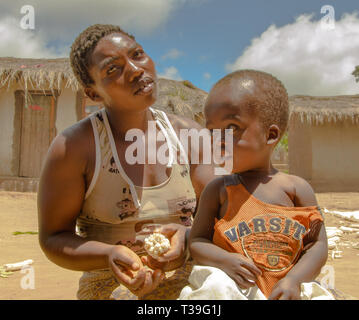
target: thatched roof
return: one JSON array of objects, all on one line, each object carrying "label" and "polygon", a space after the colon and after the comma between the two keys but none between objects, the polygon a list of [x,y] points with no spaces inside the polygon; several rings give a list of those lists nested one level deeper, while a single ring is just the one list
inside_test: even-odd
[{"label": "thatched roof", "polygon": [[[64,86],[76,91],[81,87],[73,73],[68,58],[50,59],[30,59],[8,58],[0,58],[0,88],[5,87],[9,88],[14,83],[18,83],[26,91],[31,87],[40,90],[58,90]],[[168,112],[186,116],[197,120],[201,115],[205,100],[207,96],[206,92],[196,87],[188,81],[179,81],[163,79],[158,79],[159,87],[159,96],[154,107],[164,110]]]},{"label": "thatched roof", "polygon": [[[28,88],[35,88],[38,90],[59,90],[64,86],[70,88],[75,91],[79,90],[80,86],[73,73],[68,58],[50,59],[24,59],[7,57],[9,58],[0,58],[0,88],[5,87],[9,88],[14,83],[18,83],[26,92]],[[299,116],[302,122],[306,121],[312,123],[336,122],[348,119],[355,123],[359,123],[359,95],[353,95],[350,96],[316,97],[308,96],[294,96],[290,97],[291,116]],[[188,81],[179,81],[163,79],[158,79],[159,89],[159,96],[154,107],[164,110],[170,113],[180,114],[197,120],[202,116],[202,112],[205,101],[208,94],[204,91],[196,87]]]},{"label": "thatched roof", "polygon": [[4,58],[0,58],[0,87],[10,87],[15,82],[19,83],[24,90],[30,87],[36,88],[39,90],[51,89],[50,90],[60,89],[64,85],[67,87],[71,87],[74,91],[78,90],[79,86],[70,66],[69,59],[65,58],[53,59],[24,59],[8,57]]},{"label": "thatched roof", "polygon": [[339,121],[349,120],[355,123],[359,123],[359,95],[349,95],[345,96],[318,97],[308,96],[293,96],[289,98],[291,111],[291,116],[298,116],[302,122],[306,122],[316,124],[322,124],[326,122],[330,122],[335,123]]},{"label": "thatched roof", "polygon": [[[155,107],[163,110],[169,113],[181,114],[190,118],[195,119],[195,116],[202,118],[203,109],[208,93],[196,87],[190,82],[186,80],[184,81],[179,81],[164,79],[159,78],[158,81],[158,86],[159,90],[158,94],[158,98],[154,106]],[[201,120],[197,118],[197,120],[201,122]]]}]

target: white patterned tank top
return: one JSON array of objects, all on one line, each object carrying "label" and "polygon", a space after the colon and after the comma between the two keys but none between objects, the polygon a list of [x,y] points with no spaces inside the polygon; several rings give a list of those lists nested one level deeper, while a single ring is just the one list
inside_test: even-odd
[{"label": "white patterned tank top", "polygon": [[[96,163],[93,177],[86,194],[81,213],[77,219],[77,234],[82,237],[107,243],[126,245],[138,254],[144,254],[143,242],[146,236],[153,231],[156,226],[168,223],[178,223],[188,226],[192,225],[192,216],[196,207],[196,197],[190,177],[190,169],[187,156],[168,118],[164,112],[150,108],[157,125],[166,139],[169,152],[169,161],[167,166],[172,167],[171,173],[168,179],[159,185],[148,187],[135,186],[124,171],[119,160],[114,140],[105,110],[105,108],[91,115],[90,118],[94,133],[96,149]],[[178,152],[183,157],[181,162],[176,160]]]}]

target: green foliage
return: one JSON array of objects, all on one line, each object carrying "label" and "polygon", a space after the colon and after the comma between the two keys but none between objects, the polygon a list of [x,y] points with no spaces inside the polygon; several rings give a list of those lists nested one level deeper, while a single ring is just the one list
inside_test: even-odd
[{"label": "green foliage", "polygon": [[359,66],[356,66],[354,72],[353,70],[352,74],[355,78],[356,82],[359,82]]},{"label": "green foliage", "polygon": [[288,133],[286,132],[283,136],[279,143],[278,142],[278,146],[283,148],[287,153],[288,151]]},{"label": "green foliage", "polygon": [[183,85],[184,85],[189,88],[193,89],[197,89],[196,88],[191,82],[187,80],[184,80],[182,81]]},{"label": "green foliage", "polygon": [[184,89],[182,88],[180,88],[176,87],[176,88],[173,89],[175,90],[171,90],[171,91],[167,93],[167,95],[175,97],[176,96],[177,96],[182,100],[187,100],[186,93]]},{"label": "green foliage", "polygon": [[33,235],[38,234],[38,232],[30,231],[20,232],[22,231],[16,231],[11,234],[16,235],[29,234]]},{"label": "green foliage", "polygon": [[4,271],[6,270],[2,267],[0,267],[0,278],[6,278],[10,275],[14,273],[11,271]]}]

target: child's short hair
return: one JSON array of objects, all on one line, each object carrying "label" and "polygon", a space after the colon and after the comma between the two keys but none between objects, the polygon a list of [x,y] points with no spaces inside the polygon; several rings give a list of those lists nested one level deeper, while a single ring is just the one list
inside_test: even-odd
[{"label": "child's short hair", "polygon": [[89,66],[89,58],[97,44],[101,39],[107,35],[114,33],[121,33],[126,35],[135,40],[134,36],[131,35],[125,32],[118,26],[107,24],[95,24],[87,28],[79,34],[73,43],[71,47],[70,58],[71,66],[76,77],[79,82],[85,87],[86,87],[93,83],[93,81],[89,74],[88,70]]},{"label": "child's short hair", "polygon": [[281,131],[281,136],[283,135],[287,128],[289,116],[289,101],[287,91],[281,81],[280,81],[269,73],[253,70],[239,70],[225,76],[225,77],[219,80],[213,87],[213,89],[220,86],[225,85],[233,81],[233,80],[238,81],[238,87],[245,87],[249,80],[254,82],[254,91],[250,93],[251,98],[250,111],[254,111],[266,129],[271,125],[276,124]]}]

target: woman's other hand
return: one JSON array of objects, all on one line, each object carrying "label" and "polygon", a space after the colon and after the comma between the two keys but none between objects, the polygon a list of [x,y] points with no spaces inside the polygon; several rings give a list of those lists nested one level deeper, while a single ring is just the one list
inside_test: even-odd
[{"label": "woman's other hand", "polygon": [[187,227],[180,224],[173,223],[164,225],[155,231],[162,234],[167,237],[170,241],[171,245],[170,249],[165,253],[156,259],[150,256],[142,257],[142,262],[149,266],[152,269],[160,269],[164,271],[168,271],[176,269],[180,267],[184,264],[187,255],[186,244],[186,235],[189,230]]},{"label": "woman's other hand", "polygon": [[140,297],[153,291],[165,277],[161,270],[150,270],[144,266],[139,256],[126,246],[118,245],[112,247],[109,253],[108,258],[110,270],[112,271],[117,281],[126,287],[134,294]]}]

